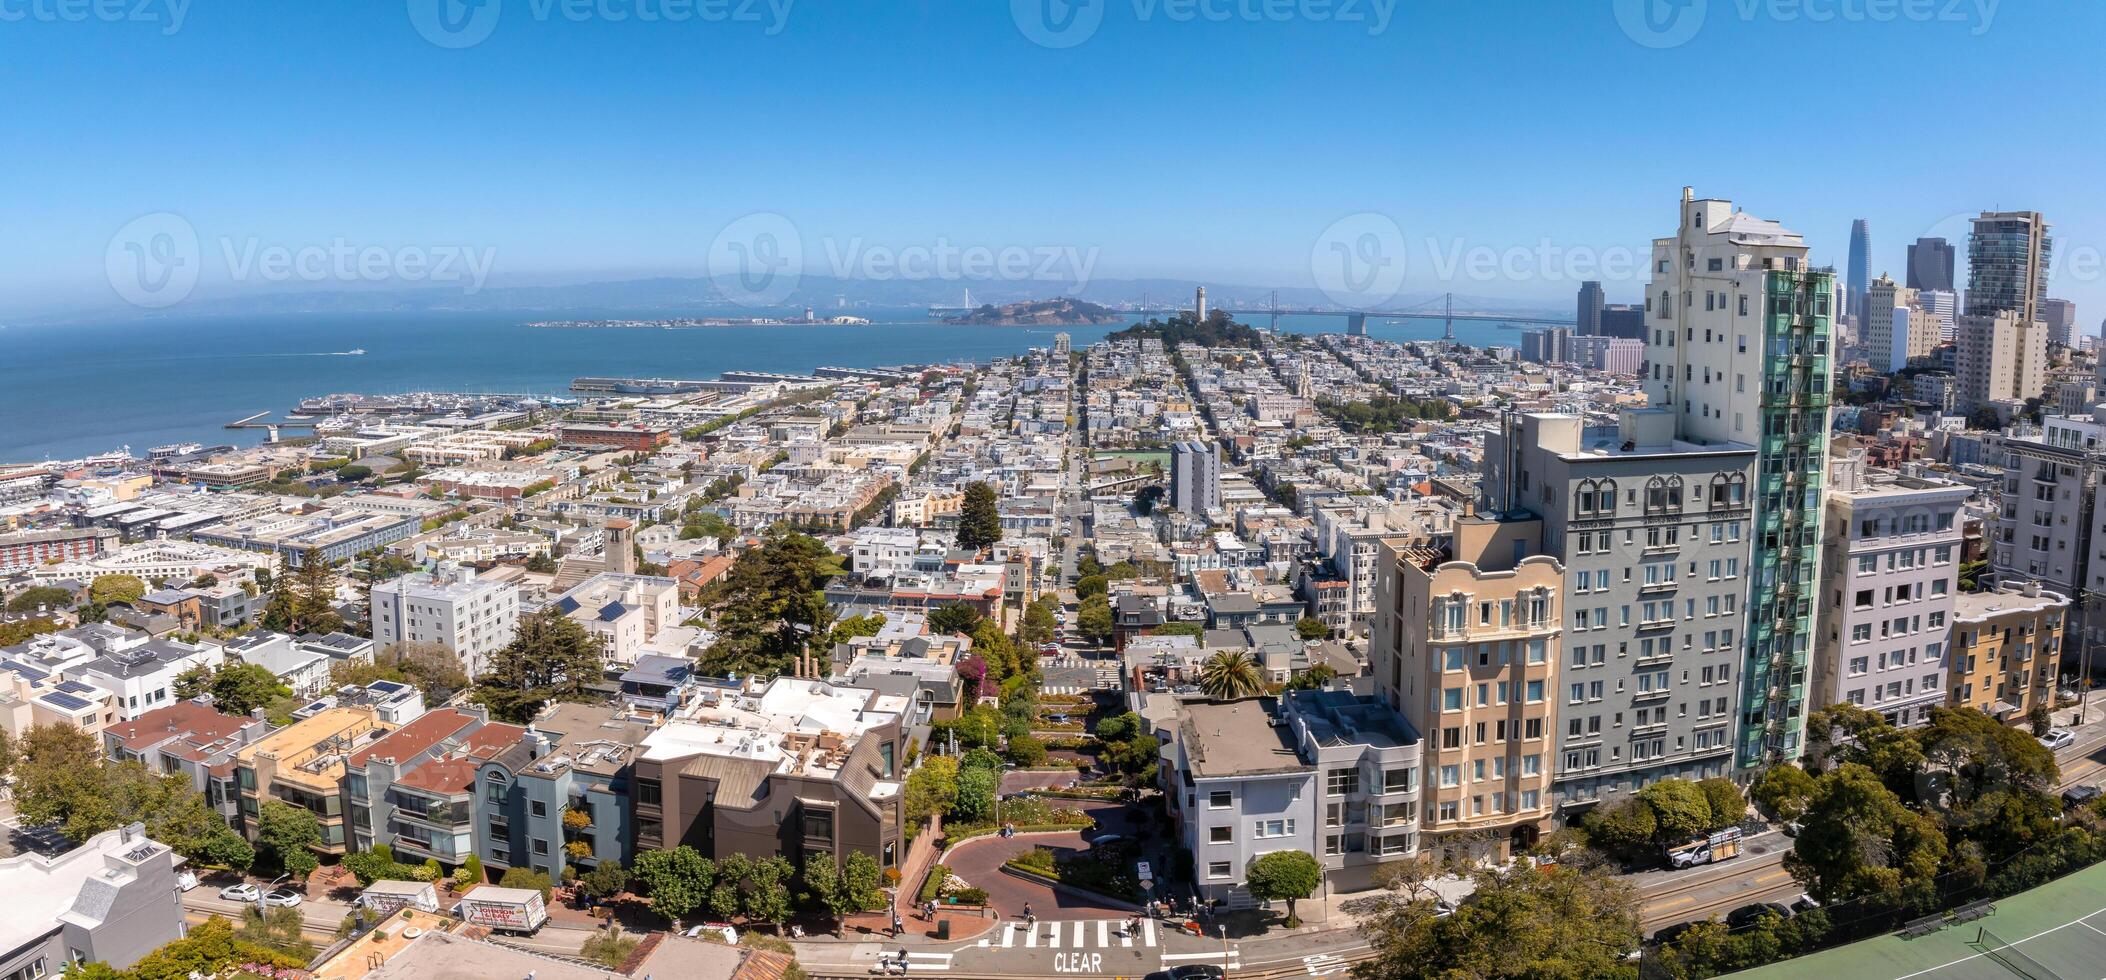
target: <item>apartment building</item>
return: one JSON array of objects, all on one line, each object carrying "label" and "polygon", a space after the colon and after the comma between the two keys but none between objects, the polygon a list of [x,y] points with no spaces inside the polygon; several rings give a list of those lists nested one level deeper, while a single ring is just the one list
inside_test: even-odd
[{"label": "apartment building", "polygon": [[1684,187],[1674,236],[1655,239],[1646,302],[1649,325],[1647,402],[1676,413],[1675,437],[1693,445],[1750,444],[1758,449],[1749,489],[1752,540],[1742,645],[1736,763],[1745,771],[1798,757],[1803,742],[1809,658],[1813,645],[1823,511],[1819,494],[1825,473],[1835,294],[1834,272],[1807,268],[1805,240],[1776,222],[1756,218],[1723,199],[1697,199]]},{"label": "apartment building", "polygon": [[2063,631],[2070,605],[2068,597],[2032,583],[1992,592],[1965,593],[1955,597],[1948,682],[1952,706],[1971,707],[2011,724],[2021,723],[2036,704],[2052,704]]},{"label": "apartment building", "polygon": [[124,644],[99,657],[64,671],[67,678],[113,694],[119,718],[131,719],[155,708],[169,704],[174,697],[175,681],[181,674],[195,667],[219,668],[225,661],[224,648],[214,643],[189,644],[167,639],[147,640],[144,634],[128,633]]},{"label": "apartment building", "polygon": [[1833,460],[1826,504],[1830,533],[1824,544],[1820,647],[1813,661],[1813,697],[1819,706],[1846,703],[1877,710],[1898,726],[1925,722],[1930,709],[1944,703],[1947,689],[1947,647],[1957,592],[1957,568],[1964,534],[1957,516],[1973,489],[1950,481],[1868,470],[1861,451]]},{"label": "apartment building", "polygon": [[455,654],[472,680],[488,669],[490,657],[512,642],[517,632],[520,600],[516,582],[477,576],[473,569],[444,562],[431,571],[412,573],[372,587],[372,620],[375,645],[387,650],[406,644],[431,644]]},{"label": "apartment building", "polygon": [[590,704],[557,704],[544,711],[512,741],[476,766],[475,840],[490,879],[495,882],[509,867],[529,867],[559,880],[566,865],[585,871],[606,860],[631,864],[637,842],[630,801],[639,747],[654,726],[625,716],[623,708]]},{"label": "apartment building", "polygon": [[644,652],[646,644],[657,637],[661,631],[678,625],[679,582],[671,577],[635,575],[610,571],[598,573],[559,595],[552,606],[584,627],[601,641],[605,662],[610,666],[631,667]]},{"label": "apartment building", "polygon": [[2045,388],[2047,361],[2045,324],[2024,319],[2013,311],[1998,311],[1990,314],[1960,316],[1956,332],[1955,373],[1957,380],[1957,408],[1963,412],[2039,396]]},{"label": "apartment building", "polygon": [[1250,862],[1272,851],[1297,850],[1319,857],[1331,888],[1353,890],[1372,886],[1379,866],[1418,854],[1421,737],[1399,714],[1380,698],[1339,690],[1292,692],[1284,696],[1224,703],[1189,701],[1180,705],[1178,725],[1160,777],[1182,847],[1191,855],[1200,897],[1238,908],[1252,904],[1244,879]]},{"label": "apartment building", "polygon": [[262,738],[271,726],[261,718],[228,715],[198,701],[180,701],[107,728],[101,732],[105,757],[113,761],[137,761],[153,772],[182,775],[231,826],[240,827],[241,815],[234,773],[235,753]]},{"label": "apartment building", "polygon": [[803,678],[777,678],[758,691],[702,688],[675,720],[643,738],[634,773],[635,846],[640,850],[691,845],[708,858],[726,854],[781,855],[798,864],[814,853],[832,854],[838,862],[853,851],[869,854],[883,867],[898,867],[904,856],[902,797],[907,732],[904,723],[912,698]]},{"label": "apartment building", "polygon": [[60,854],[25,852],[0,860],[0,892],[9,896],[5,927],[0,929],[0,977],[30,980],[59,975],[80,963],[98,961],[125,970],[156,949],[183,936],[184,923],[175,870],[181,858],[167,846],[146,836],[141,823],[101,833]]},{"label": "apartment building", "polygon": [[354,848],[361,851],[386,843],[405,863],[434,858],[447,867],[458,867],[474,850],[476,773],[481,763],[516,742],[524,730],[518,726],[487,723],[487,713],[479,707],[435,709],[370,744],[347,759],[344,784]]},{"label": "apartment building", "polygon": [[1999,512],[1990,547],[1991,564],[2000,581],[2034,581],[2068,596],[2078,589],[2106,587],[2106,561],[2092,561],[2092,552],[2106,541],[2097,534],[2100,515],[2094,505],[2101,468],[2096,455],[2106,440],[2106,407],[2088,416],[2048,416],[2040,427],[2015,427],[2002,437],[2004,475]]},{"label": "apartment building", "polygon": [[1521,415],[1487,441],[1485,486],[1491,509],[1541,518],[1544,553],[1562,556],[1567,627],[1563,645],[1561,708],[1555,738],[1555,793],[1564,812],[1623,797],[1658,779],[1724,776],[1733,768],[1733,735],[1754,530],[1750,489],[1756,464],[1756,446],[1736,441],[1697,444],[1676,438],[1674,412],[1664,409],[1623,410],[1616,426],[1587,427],[1576,415]]},{"label": "apartment building", "polygon": [[320,825],[321,839],[315,850],[323,854],[343,855],[351,842],[342,783],[348,759],[366,745],[384,736],[390,730],[369,707],[331,707],[272,733],[235,752],[234,771],[244,836],[255,841],[263,802],[282,801],[314,813]]},{"label": "apartment building", "polygon": [[[1534,518],[1490,518],[1471,515],[1458,521],[1445,548],[1385,544],[1371,652],[1377,693],[1415,729],[1424,733],[1423,848],[1451,860],[1497,860],[1533,844],[1553,813],[1553,727],[1566,633],[1564,565],[1541,550],[1542,521]],[[1594,622],[1573,609],[1575,636]]]}]

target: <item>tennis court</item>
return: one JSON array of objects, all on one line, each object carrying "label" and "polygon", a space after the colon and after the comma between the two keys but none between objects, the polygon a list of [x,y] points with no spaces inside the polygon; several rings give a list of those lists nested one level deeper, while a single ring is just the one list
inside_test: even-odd
[{"label": "tennis court", "polygon": [[1755,980],[1785,980],[1789,978],[1876,978],[1880,980],[2007,980],[2019,976],[2036,980],[2098,980],[2106,975],[2106,865],[2099,865],[2031,891],[1996,901],[1994,913],[1973,922],[1953,925],[1910,940],[1892,934],[1734,975]]}]

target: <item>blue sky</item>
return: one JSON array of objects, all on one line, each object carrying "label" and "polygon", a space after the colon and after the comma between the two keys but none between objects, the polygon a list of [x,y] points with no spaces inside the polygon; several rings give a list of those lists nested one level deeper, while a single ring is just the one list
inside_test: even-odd
[{"label": "blue sky", "polygon": [[[1806,234],[1819,259],[1840,262],[1852,217],[1870,218],[1876,268],[1901,273],[1903,244],[1924,232],[1964,236],[1962,216],[1984,208],[2045,210],[2072,262],[2106,249],[2097,47],[2106,5],[2040,2],[1681,0],[1702,25],[1683,44],[1662,48],[1635,42],[1609,0],[1515,2],[1384,1],[1392,20],[1377,31],[1375,0],[1098,0],[1101,22],[1078,45],[1051,49],[1028,38],[1010,0],[791,0],[781,21],[765,0],[485,0],[499,15],[481,42],[454,50],[427,41],[403,0],[144,0],[147,22],[74,22],[42,14],[0,19],[0,86],[9,93],[0,174],[15,191],[0,199],[0,315],[115,303],[104,266],[113,233],[144,213],[179,214],[202,238],[208,282],[233,245],[487,249],[494,284],[699,273],[721,228],[754,211],[784,215],[802,239],[807,260],[860,247],[972,246],[1087,252],[1096,279],[1166,276],[1230,283],[1311,285],[1311,256],[1335,220],[1370,212],[1394,220],[1409,248],[1407,290],[1561,300],[1577,283],[1539,247],[1611,260],[1670,230],[1680,186],[1731,199]],[[2075,299],[2087,324],[2106,314],[2106,274],[2096,265],[2059,272],[2051,292]],[[1438,253],[1516,253],[1486,277],[1443,268]],[[1636,298],[1639,281],[1609,274],[1611,300]],[[58,0],[7,0],[0,11],[51,11]]]}]

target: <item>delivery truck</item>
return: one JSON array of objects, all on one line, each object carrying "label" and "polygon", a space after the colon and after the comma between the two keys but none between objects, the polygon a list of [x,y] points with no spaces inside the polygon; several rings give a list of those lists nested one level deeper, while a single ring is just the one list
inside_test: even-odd
[{"label": "delivery truck", "polygon": [[422,911],[436,913],[440,907],[436,889],[433,883],[395,880],[375,880],[361,893],[359,904],[378,918],[384,918],[404,908],[412,908]]},{"label": "delivery truck", "polygon": [[455,914],[464,922],[498,931],[519,934],[530,934],[539,929],[548,917],[545,901],[539,889],[507,888],[486,885],[470,890],[455,907]]},{"label": "delivery truck", "polygon": [[1669,864],[1675,868],[1687,868],[1725,860],[1736,856],[1740,853],[1743,833],[1738,826],[1706,834],[1697,835],[1669,848],[1667,854]]}]

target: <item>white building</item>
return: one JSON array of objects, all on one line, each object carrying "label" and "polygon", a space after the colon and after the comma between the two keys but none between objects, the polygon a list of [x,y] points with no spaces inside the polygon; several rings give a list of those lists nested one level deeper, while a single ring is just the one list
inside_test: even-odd
[{"label": "white building", "polygon": [[478,578],[472,569],[443,563],[431,572],[417,572],[373,587],[372,594],[374,640],[383,650],[414,642],[441,646],[458,657],[471,680],[488,668],[490,656],[512,642],[518,627],[519,595],[515,582]]},{"label": "white building", "polygon": [[201,665],[216,669],[224,663],[224,649],[216,643],[192,644],[164,639],[134,643],[68,669],[65,678],[107,691],[114,696],[120,720],[131,720],[146,712],[177,700],[174,692],[176,679],[186,671]]},{"label": "white building", "polygon": [[648,644],[663,631],[679,626],[678,581],[672,578],[603,572],[595,575],[559,596],[552,605],[595,635],[602,644],[603,654],[608,666],[633,666]]},{"label": "white building", "polygon": [[1973,490],[1962,483],[1865,471],[1861,452],[1833,462],[1826,501],[1831,531],[1824,546],[1820,650],[1814,661],[1812,698],[1820,705],[1848,703],[1881,712],[1892,723],[1905,726],[1927,721],[1929,709],[1945,701],[1947,648],[1963,533],[1957,514]]}]

